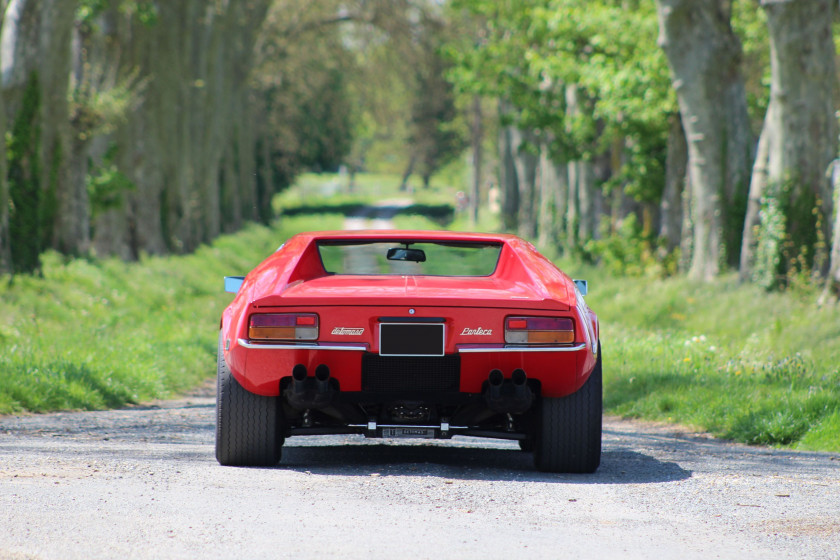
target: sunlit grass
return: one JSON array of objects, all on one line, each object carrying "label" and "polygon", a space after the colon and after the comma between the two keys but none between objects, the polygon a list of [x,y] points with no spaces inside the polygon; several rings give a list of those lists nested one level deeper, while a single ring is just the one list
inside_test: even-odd
[{"label": "sunlit grass", "polygon": [[271,253],[291,234],[321,227],[340,228],[342,216],[324,216],[287,219],[274,228],[251,226],[234,236],[226,236],[186,257],[145,257],[138,263],[125,263],[115,259],[65,261],[55,253],[44,254],[43,278],[17,275],[10,285],[8,277],[0,279],[0,343],[5,348],[0,357],[0,414],[75,409],[98,409],[171,396],[188,390],[215,374],[216,340],[220,314],[232,297],[223,291],[223,276],[244,274]]},{"label": "sunlit grass", "polygon": [[685,424],[745,443],[798,446],[804,448],[840,451],[840,323],[837,306],[818,308],[812,299],[794,293],[770,294],[751,286],[739,285],[733,276],[712,284],[694,284],[683,278],[657,280],[599,277],[597,270],[590,270],[590,305],[600,314],[604,352],[605,402],[610,413]]}]

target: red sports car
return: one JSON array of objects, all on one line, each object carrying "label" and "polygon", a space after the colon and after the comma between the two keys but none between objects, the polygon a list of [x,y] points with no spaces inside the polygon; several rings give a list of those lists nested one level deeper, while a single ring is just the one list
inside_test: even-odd
[{"label": "red sports car", "polygon": [[218,356],[216,457],[222,465],[272,465],[278,463],[285,437],[349,433],[388,438],[448,438],[459,435],[518,440],[521,449],[533,452],[537,469],[550,472],[594,472],[600,463],[602,400],[601,362],[598,319],[583,300],[587,283],[570,279],[527,242],[513,235],[422,231],[371,230],[304,233],[296,235],[245,277],[226,277],[226,289],[237,294],[222,314]]}]

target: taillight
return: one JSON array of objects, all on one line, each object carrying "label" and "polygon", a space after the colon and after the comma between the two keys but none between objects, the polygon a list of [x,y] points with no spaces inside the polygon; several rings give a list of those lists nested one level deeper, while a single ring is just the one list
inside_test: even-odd
[{"label": "taillight", "polygon": [[255,314],[250,316],[249,331],[249,339],[254,340],[316,340],[318,336],[318,315],[311,313],[284,313],[280,314]]},{"label": "taillight", "polygon": [[505,322],[505,342],[512,344],[566,344],[574,342],[575,337],[573,320],[568,318],[532,317],[508,317]]}]

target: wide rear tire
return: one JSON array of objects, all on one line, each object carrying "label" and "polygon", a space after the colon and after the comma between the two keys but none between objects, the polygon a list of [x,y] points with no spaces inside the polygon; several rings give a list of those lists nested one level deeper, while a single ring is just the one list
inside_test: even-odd
[{"label": "wide rear tire", "polygon": [[217,380],[216,443],[216,458],[221,465],[230,466],[274,466],[280,459],[282,445],[284,441],[280,418],[280,397],[267,397],[254,394],[244,389],[232,375],[224,358],[222,337],[220,332],[218,351]]},{"label": "wide rear tire", "polygon": [[602,425],[602,379],[601,354],[599,350],[595,367],[586,383],[577,392],[565,397],[557,398],[541,397],[537,415],[536,437],[534,443],[535,466],[539,471],[561,473],[593,473],[600,465]]}]

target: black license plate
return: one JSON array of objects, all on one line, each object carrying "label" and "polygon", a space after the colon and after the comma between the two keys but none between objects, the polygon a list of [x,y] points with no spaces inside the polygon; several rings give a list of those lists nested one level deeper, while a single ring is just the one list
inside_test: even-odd
[{"label": "black license plate", "polygon": [[444,356],[444,324],[416,324],[385,323],[380,325],[380,355],[387,356]]}]

